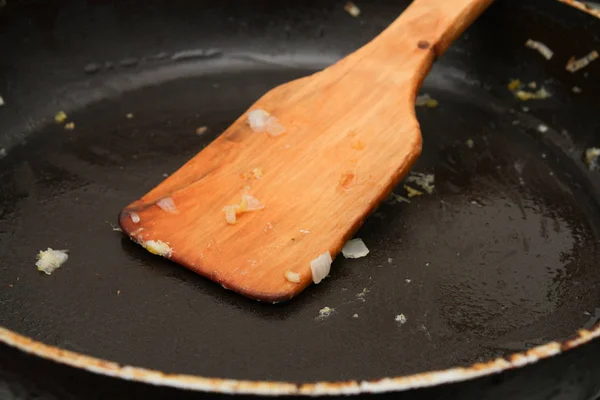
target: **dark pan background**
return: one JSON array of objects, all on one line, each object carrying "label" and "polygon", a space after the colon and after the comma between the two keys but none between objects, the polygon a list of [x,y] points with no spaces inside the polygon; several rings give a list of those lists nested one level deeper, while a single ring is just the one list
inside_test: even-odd
[{"label": "dark pan background", "polygon": [[[362,16],[355,20],[343,11],[343,2],[296,2],[293,7],[273,1],[200,2],[66,1],[7,5],[0,15],[0,93],[8,104],[0,109],[0,148],[11,149],[0,165],[0,324],[49,344],[119,362],[171,372],[241,379],[307,381],[381,378],[469,364],[503,356],[549,341],[568,338],[579,328],[590,325],[599,302],[599,176],[586,170],[580,159],[584,148],[598,144],[599,121],[597,115],[600,62],[575,75],[563,70],[567,58],[584,55],[599,44],[600,21],[551,1],[499,1],[439,60],[423,89],[441,102],[438,109],[418,109],[424,137],[424,153],[415,170],[436,173],[436,192],[413,200],[410,205],[385,203],[357,233],[372,249],[367,259],[335,261],[331,277],[286,305],[265,305],[245,300],[169,262],[150,255],[110,228],[119,210],[195,154],[268,88],[324,67],[372,38],[402,11],[408,1],[378,1],[361,4]],[[406,395],[418,398],[469,398],[590,398],[598,389],[598,343],[518,372]],[[48,368],[48,361],[35,360],[3,346],[0,355],[6,398],[155,398],[172,398],[177,392],[92,376],[66,367]],[[505,87],[512,77],[545,84],[554,95],[548,101],[527,103],[526,113]],[[71,249],[70,261],[52,276],[41,276],[33,266],[36,251],[47,247]],[[550,63],[522,44],[530,37],[550,44],[556,54]],[[51,122],[57,110],[65,110],[77,126],[71,133]],[[205,51],[196,57],[173,60],[172,55],[191,48]],[[328,319],[315,318],[325,305],[337,309]],[[407,315],[408,323],[399,326],[393,319],[399,313]],[[202,124],[211,128],[204,137],[193,133]],[[577,96],[570,91],[575,84],[585,91]],[[475,142],[473,150],[464,145],[468,138]],[[539,124],[551,127],[541,134]]]}]

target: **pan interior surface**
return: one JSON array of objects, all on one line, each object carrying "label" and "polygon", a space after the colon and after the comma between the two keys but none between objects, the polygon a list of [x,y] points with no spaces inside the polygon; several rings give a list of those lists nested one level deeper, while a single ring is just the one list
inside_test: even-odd
[{"label": "pan interior surface", "polygon": [[[0,315],[3,326],[42,342],[121,363],[170,372],[225,378],[297,381],[372,379],[452,367],[506,355],[549,341],[567,338],[590,320],[587,314],[599,305],[598,206],[585,193],[585,178],[559,166],[571,162],[564,154],[538,140],[539,122],[529,115],[513,112],[483,89],[467,84],[453,68],[436,67],[422,89],[440,102],[438,108],[418,108],[425,143],[423,154],[413,171],[435,175],[435,190],[430,194],[414,183],[405,183],[424,193],[409,199],[404,184],[369,218],[357,234],[370,248],[369,256],[359,259],[336,258],[330,277],[285,305],[269,305],[246,300],[166,260],[150,254],[113,229],[118,211],[133,199],[146,192],[211,141],[256,98],[274,85],[311,73],[312,69],[249,65],[160,82],[95,102],[68,114],[76,129],[68,130],[58,124],[47,125],[0,161],[0,285]],[[37,271],[34,264],[37,252],[48,247],[70,250],[69,260],[49,277]],[[319,311],[326,307],[333,309],[327,316]]]}]

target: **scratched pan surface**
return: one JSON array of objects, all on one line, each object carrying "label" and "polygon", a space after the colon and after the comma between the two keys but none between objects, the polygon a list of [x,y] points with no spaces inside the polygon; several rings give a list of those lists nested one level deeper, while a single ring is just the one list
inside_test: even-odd
[{"label": "scratched pan surface", "polygon": [[[583,149],[600,144],[597,104],[600,99],[600,63],[573,75],[563,70],[567,59],[599,46],[600,21],[556,3],[540,8],[538,1],[497,3],[435,66],[422,89],[440,102],[438,108],[417,110],[424,137],[423,155],[413,170],[435,175],[435,191],[403,202],[394,196],[376,211],[357,234],[371,250],[367,257],[350,261],[338,256],[328,279],[286,304],[270,305],[249,301],[162,258],[152,256],[114,229],[119,209],[148,190],[209,143],[254,100],[271,87],[325,67],[377,34],[408,2],[375,2],[361,6],[363,12],[357,20],[343,12],[343,2],[302,2],[293,10],[273,2],[259,1],[225,5],[205,1],[190,7],[168,7],[158,1],[150,4],[90,2],[85,6],[67,3],[6,11],[0,45],[9,56],[0,61],[0,93],[7,104],[0,109],[0,147],[8,149],[0,164],[0,325],[46,344],[116,362],[172,373],[232,379],[303,382],[372,380],[468,365],[512,354],[550,341],[570,339],[581,327],[593,327],[600,304],[600,174],[588,170],[582,160]],[[515,100],[505,87],[512,78],[544,85],[554,96],[548,100],[525,103]],[[70,250],[68,262],[49,277],[34,268],[37,251],[48,247]],[[547,43],[556,53],[550,62],[522,45],[529,36]],[[53,122],[53,115],[63,109],[76,126],[72,132]],[[328,317],[318,317],[325,306],[335,309]],[[571,93],[574,84],[584,89],[582,94]],[[196,128],[207,126],[207,132],[198,136]],[[402,184],[394,192],[406,197]]]}]

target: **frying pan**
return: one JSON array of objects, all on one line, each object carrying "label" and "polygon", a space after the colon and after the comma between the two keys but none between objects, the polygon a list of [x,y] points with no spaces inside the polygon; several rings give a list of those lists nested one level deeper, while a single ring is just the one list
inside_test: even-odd
[{"label": "frying pan", "polygon": [[[253,395],[367,395],[408,399],[590,399],[600,391],[600,328],[596,325],[600,304],[600,175],[582,162],[584,149],[600,145],[597,109],[600,99],[600,61],[574,74],[564,70],[567,60],[600,47],[600,21],[559,1],[497,1],[435,65],[422,89],[440,102],[437,108],[418,108],[425,150],[414,171],[435,174],[435,191],[403,203],[393,197],[376,211],[357,234],[372,251],[363,259],[336,259],[330,277],[287,304],[269,305],[250,301],[159,257],[154,257],[113,229],[118,211],[202,149],[254,100],[271,87],[325,67],[373,38],[408,5],[408,1],[375,1],[359,3],[362,13],[357,19],[343,11],[344,2],[297,1],[292,4],[273,1],[43,1],[9,2],[0,13],[0,94],[6,104],[0,108],[0,200],[0,398],[104,398],[185,399]],[[50,276],[40,274],[34,265],[37,252],[48,247],[70,250],[68,262]],[[548,88],[552,98],[521,103],[505,86],[514,78]],[[546,43],[555,53],[550,61],[522,44],[529,38]],[[70,131],[53,121],[57,111],[64,111],[76,127]],[[319,315],[325,306],[335,309],[327,318]],[[209,127],[205,134],[194,133],[201,126]],[[404,196],[402,184],[394,192]]]}]

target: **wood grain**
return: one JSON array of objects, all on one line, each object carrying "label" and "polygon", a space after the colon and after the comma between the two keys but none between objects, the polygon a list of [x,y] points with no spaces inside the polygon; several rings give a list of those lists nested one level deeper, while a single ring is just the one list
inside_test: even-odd
[{"label": "wood grain", "polygon": [[[226,287],[250,298],[272,302],[289,300],[313,282],[309,262],[328,250],[334,257],[364,220],[405,176],[421,152],[421,135],[414,108],[416,94],[435,57],[441,55],[458,35],[490,4],[492,0],[416,0],[402,15],[374,40],[332,66],[311,76],[287,83],[270,91],[248,109],[266,109],[286,127],[286,133],[275,138],[263,133],[254,133],[247,124],[247,113],[243,114],[219,137],[175,173],[148,193],[125,208],[119,218],[122,229],[136,241],[160,240],[169,244],[172,251],[168,258]],[[234,225],[226,224],[223,206],[238,203],[245,188],[266,206],[263,210],[241,214]],[[158,199],[171,196],[178,210],[176,214],[167,213],[154,204]],[[255,168],[261,168],[264,175],[259,179],[246,179],[242,176]],[[285,271],[300,273],[300,284],[286,281]],[[132,211],[140,215],[137,225],[130,217]]]}]

